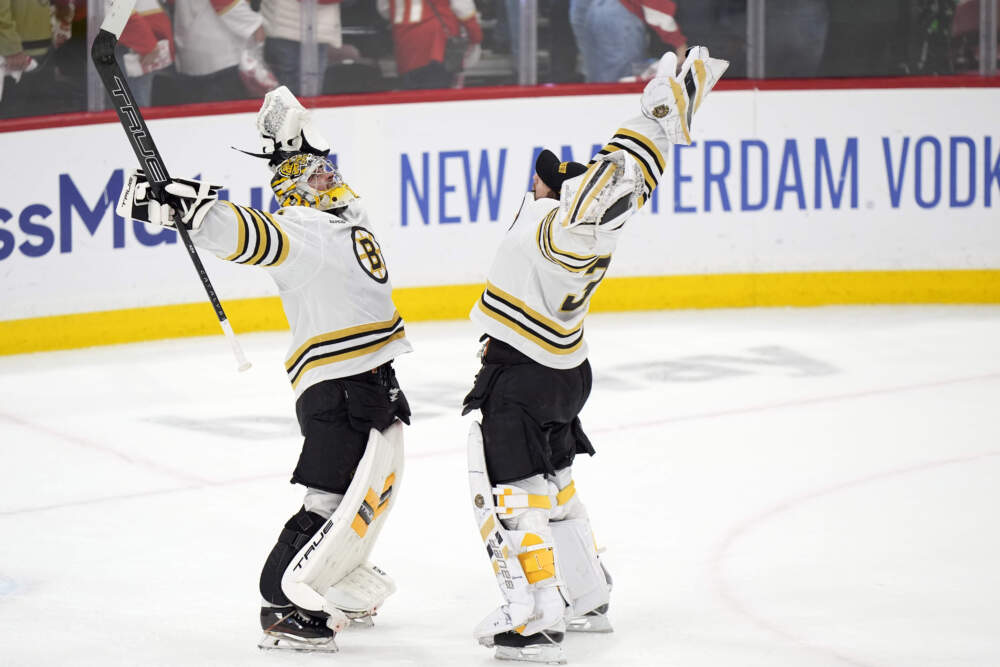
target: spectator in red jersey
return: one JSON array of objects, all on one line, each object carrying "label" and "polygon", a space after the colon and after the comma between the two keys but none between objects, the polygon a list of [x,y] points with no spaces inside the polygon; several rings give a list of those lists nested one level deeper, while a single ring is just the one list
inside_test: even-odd
[{"label": "spectator in red jersey", "polygon": [[664,44],[672,46],[682,58],[686,48],[686,39],[675,19],[676,5],[670,0],[570,0],[570,19],[577,45],[583,54],[585,79],[589,82],[607,82],[638,74],[635,68],[645,63],[648,45],[647,25],[653,29]]},{"label": "spectator in red jersey", "polygon": [[176,67],[182,78],[167,103],[177,103],[232,100],[260,96],[279,84],[263,59],[264,31],[260,14],[254,11],[246,0],[174,0],[173,30],[176,49]]},{"label": "spectator in red jersey", "polygon": [[157,0],[137,0],[132,14],[119,40],[120,44],[128,49],[122,59],[123,67],[136,103],[142,106],[150,106],[152,99],[153,79],[156,73],[168,67],[173,63],[174,55],[173,33],[169,16],[165,13]]},{"label": "spectator in red jersey", "polygon": [[378,0],[379,11],[392,25],[397,70],[402,88],[413,89],[451,87],[456,82],[456,77],[479,47],[483,37],[473,0],[387,0]]}]

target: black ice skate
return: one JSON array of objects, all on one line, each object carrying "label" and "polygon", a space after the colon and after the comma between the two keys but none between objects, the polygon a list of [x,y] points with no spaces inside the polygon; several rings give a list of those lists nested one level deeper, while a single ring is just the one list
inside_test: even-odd
[{"label": "black ice skate", "polygon": [[285,650],[327,652],[337,652],[339,649],[334,640],[335,632],[327,626],[325,614],[312,613],[301,610],[292,605],[285,606],[261,606],[260,619],[264,634],[258,645],[263,650]]},{"label": "black ice skate", "polygon": [[609,604],[605,604],[581,616],[572,617],[567,619],[567,631],[572,632],[595,633],[609,633],[613,632],[613,628],[607,615],[609,607]]},{"label": "black ice skate", "polygon": [[502,660],[506,660],[553,664],[566,664],[561,643],[564,637],[564,632],[549,629],[527,636],[514,632],[507,632],[494,635],[493,642],[496,647],[495,658]]}]

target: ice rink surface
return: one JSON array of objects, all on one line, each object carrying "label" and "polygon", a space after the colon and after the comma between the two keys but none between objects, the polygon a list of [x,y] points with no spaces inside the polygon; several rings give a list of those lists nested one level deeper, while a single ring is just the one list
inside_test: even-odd
[{"label": "ice rink surface", "polygon": [[[606,636],[569,635],[564,646],[571,665],[665,665],[681,667],[997,667],[1000,652],[1000,307],[832,307],[594,315],[587,320],[595,387],[582,418],[599,454],[576,464],[574,476],[615,580],[611,616],[616,632]],[[261,653],[258,649],[258,570],[286,518],[300,505],[302,491],[286,482],[300,448],[291,395],[283,369],[287,333],[242,335],[253,371],[239,375],[222,336],[0,358],[0,666],[50,665],[488,666],[497,662],[472,640],[471,629],[500,599],[467,500],[465,441],[469,418],[457,410],[477,368],[477,333],[470,322],[407,325],[416,353],[397,360],[398,375],[415,413],[406,435],[407,465],[398,500],[373,557],[400,585],[370,630],[342,633],[338,655]]]}]

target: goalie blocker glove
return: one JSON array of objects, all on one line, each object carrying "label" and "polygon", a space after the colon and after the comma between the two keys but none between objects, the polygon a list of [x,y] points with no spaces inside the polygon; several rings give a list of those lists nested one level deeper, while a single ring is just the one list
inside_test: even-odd
[{"label": "goalie blocker glove", "polygon": [[174,228],[178,218],[187,230],[198,230],[208,211],[217,200],[222,186],[186,179],[173,179],[165,188],[166,196],[162,202],[154,197],[148,180],[142,169],[131,172],[116,207],[116,212],[123,217]]}]

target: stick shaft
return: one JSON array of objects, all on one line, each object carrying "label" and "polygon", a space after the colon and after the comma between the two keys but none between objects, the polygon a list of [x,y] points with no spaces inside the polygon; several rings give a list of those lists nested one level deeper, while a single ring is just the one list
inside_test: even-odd
[{"label": "stick shaft", "polygon": [[[115,57],[117,38],[123,28],[131,12],[132,2],[112,3],[108,6],[109,12],[92,46],[91,53],[93,60],[135,154],[146,174],[154,197],[159,201],[165,201],[169,198],[165,190],[171,179],[138,106],[135,102],[125,77]],[[177,224],[176,229],[191,260],[194,265],[224,333],[231,343],[241,371],[249,366],[230,326],[225,312],[187,230],[183,224]]]}]

